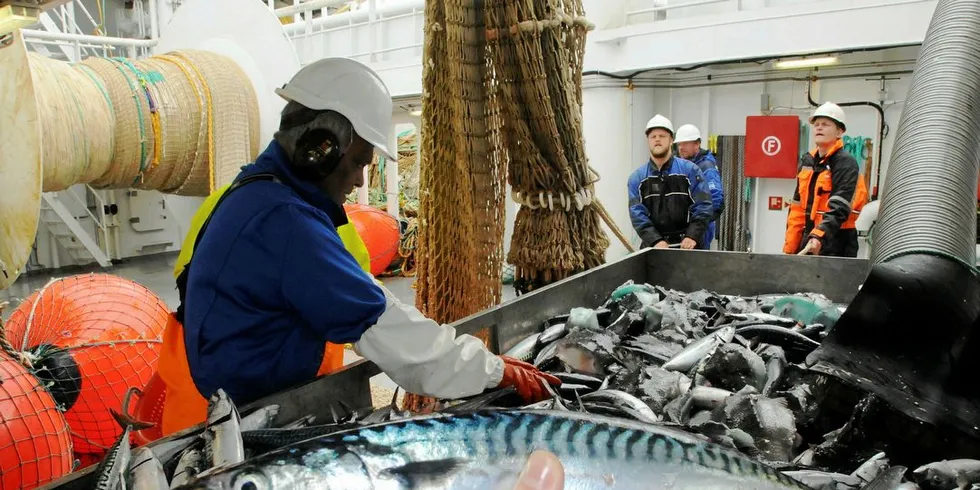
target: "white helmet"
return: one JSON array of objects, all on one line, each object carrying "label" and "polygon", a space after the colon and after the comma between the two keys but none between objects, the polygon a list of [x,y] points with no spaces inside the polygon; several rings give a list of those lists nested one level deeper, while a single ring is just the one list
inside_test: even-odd
[{"label": "white helmet", "polygon": [[645,133],[648,134],[653,129],[659,128],[667,130],[673,138],[674,130],[671,121],[665,117],[659,114],[658,114],[651,118],[648,122],[646,126]]},{"label": "white helmet", "polygon": [[675,142],[679,143],[686,142],[696,141],[701,139],[701,134],[696,126],[689,124],[685,124],[678,128],[676,133]]},{"label": "white helmet", "polygon": [[845,114],[842,108],[831,102],[826,102],[817,108],[813,113],[809,121],[812,124],[817,117],[823,117],[828,118],[838,123],[842,129],[846,130]]},{"label": "white helmet", "polygon": [[397,152],[392,151],[393,124],[392,120],[393,102],[389,92],[381,78],[366,65],[348,58],[325,58],[302,67],[286,85],[274,91],[288,101],[294,101],[312,110],[332,110],[338,112],[350,121],[356,134],[368,142],[388,159],[397,160]]}]

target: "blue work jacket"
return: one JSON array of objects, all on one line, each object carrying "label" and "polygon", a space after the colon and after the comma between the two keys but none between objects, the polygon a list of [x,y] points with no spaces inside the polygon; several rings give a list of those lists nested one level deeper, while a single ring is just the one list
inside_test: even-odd
[{"label": "blue work jacket", "polygon": [[184,332],[187,357],[194,383],[205,398],[220,388],[225,390],[237,405],[247,403],[314,378],[322,361],[326,342],[341,343],[354,342],[381,317],[387,303],[383,292],[346,249],[336,229],[348,222],[343,208],[310,182],[302,181],[288,168],[286,153],[274,140],[253,164],[245,166],[237,179],[258,173],[274,173],[280,182],[262,180],[248,183],[227,196],[213,212],[211,220],[194,253],[188,278]]},{"label": "blue work jacket", "polygon": [[716,222],[720,217],[724,209],[724,192],[722,184],[722,180],[715,156],[709,151],[701,149],[691,160],[702,172],[705,178],[706,185],[711,196],[713,215],[706,232],[703,248],[708,249],[716,234]]},{"label": "blue work jacket", "polygon": [[663,240],[671,244],[678,244],[686,237],[693,239],[700,247],[704,242],[706,229],[712,215],[711,198],[701,170],[690,161],[674,156],[659,170],[650,159],[630,175],[627,186],[628,190],[630,217],[635,230],[641,239],[641,248],[652,246]]}]

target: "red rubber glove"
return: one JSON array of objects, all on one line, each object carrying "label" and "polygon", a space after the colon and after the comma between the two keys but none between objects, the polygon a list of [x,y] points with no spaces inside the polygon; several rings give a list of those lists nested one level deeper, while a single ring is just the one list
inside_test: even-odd
[{"label": "red rubber glove", "polygon": [[504,371],[502,379],[498,387],[505,387],[512,386],[516,388],[517,392],[528,405],[550,398],[551,394],[545,389],[544,382],[553,385],[560,385],[561,381],[555,377],[540,371],[532,365],[506,356],[499,356],[504,362]]}]

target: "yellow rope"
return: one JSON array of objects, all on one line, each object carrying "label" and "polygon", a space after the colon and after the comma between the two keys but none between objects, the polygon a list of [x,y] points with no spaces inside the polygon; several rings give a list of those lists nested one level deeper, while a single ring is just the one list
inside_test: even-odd
[{"label": "yellow rope", "polygon": [[[193,84],[194,80],[182,63],[176,62],[174,58],[178,58],[184,60],[194,71],[200,84],[203,88],[204,95],[207,103],[206,107],[208,148],[209,193],[214,190],[214,171],[215,153],[213,121],[213,108],[211,95],[209,86],[204,77],[191,60],[179,53],[171,55],[157,55],[157,57],[171,62],[178,66]],[[200,108],[202,105],[200,96],[196,95]]]}]

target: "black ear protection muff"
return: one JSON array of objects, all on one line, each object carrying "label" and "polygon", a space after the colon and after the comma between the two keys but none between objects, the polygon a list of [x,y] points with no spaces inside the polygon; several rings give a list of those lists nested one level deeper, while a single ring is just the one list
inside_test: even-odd
[{"label": "black ear protection muff", "polygon": [[343,155],[339,144],[335,135],[329,130],[319,128],[306,131],[298,140],[292,159],[294,173],[304,180],[319,181],[331,174],[337,167]]}]

